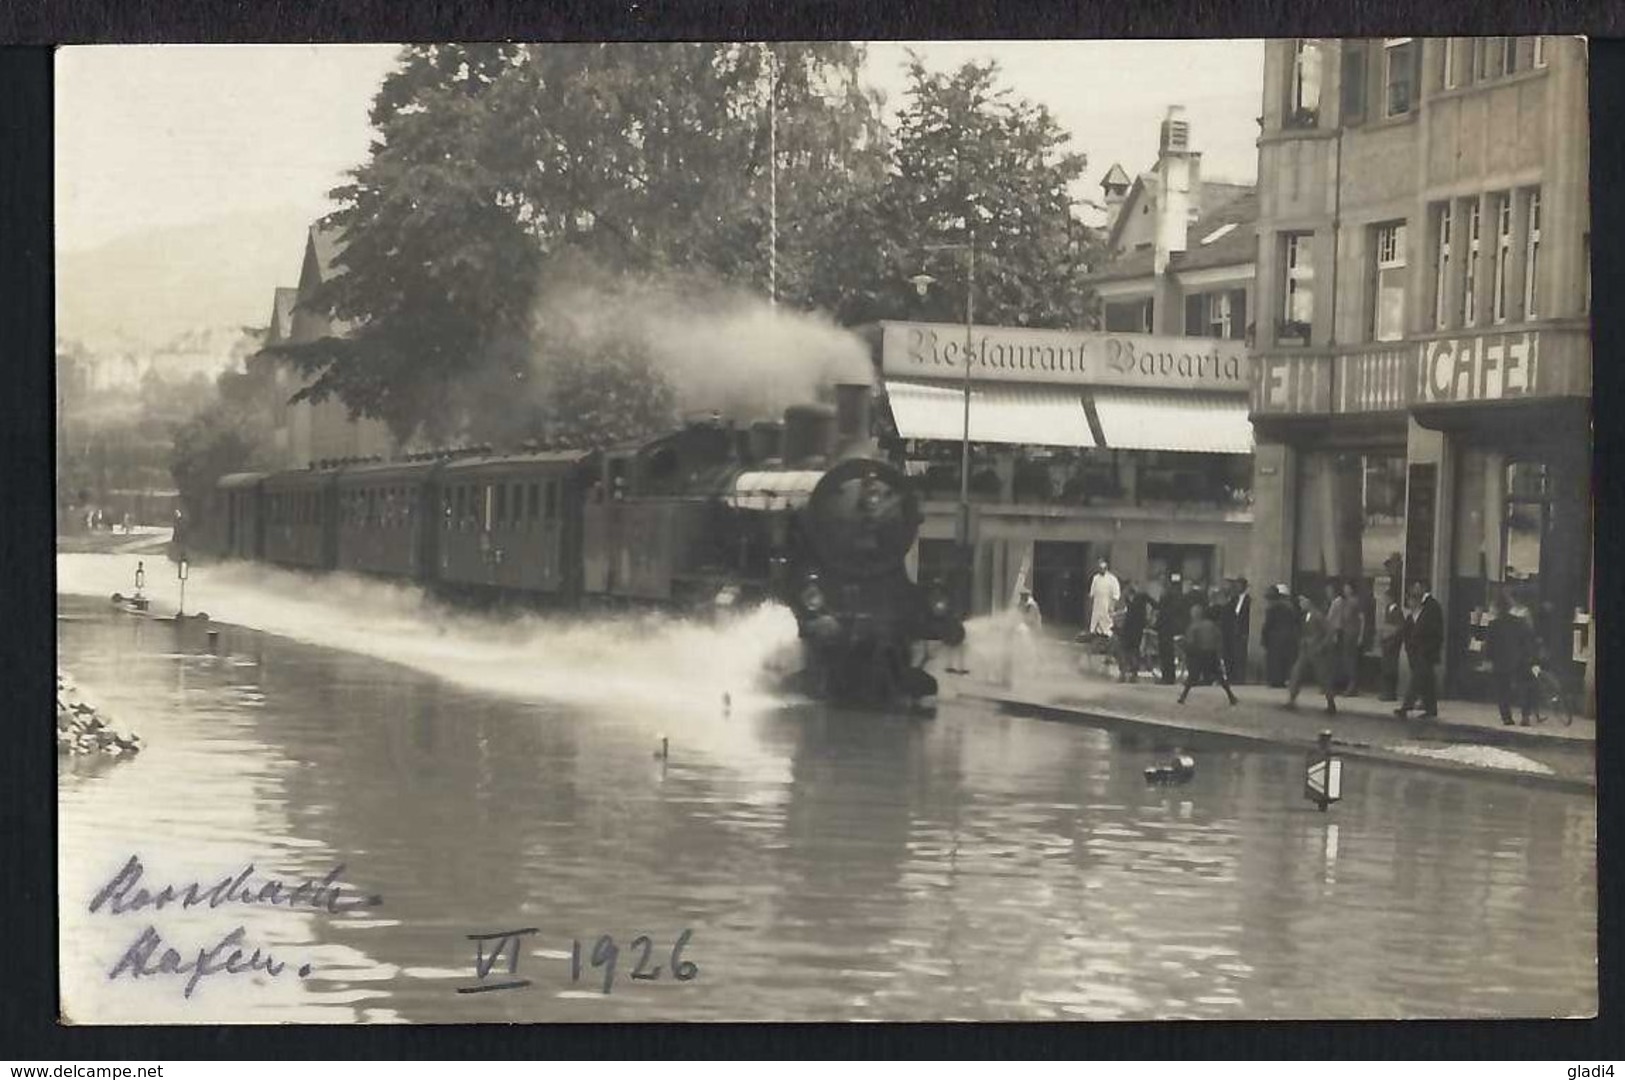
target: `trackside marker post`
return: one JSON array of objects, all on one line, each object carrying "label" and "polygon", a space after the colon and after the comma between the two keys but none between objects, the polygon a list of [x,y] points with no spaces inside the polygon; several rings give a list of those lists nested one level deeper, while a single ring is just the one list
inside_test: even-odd
[{"label": "trackside marker post", "polygon": [[1331,751],[1332,732],[1324,729],[1320,734],[1318,747],[1310,753],[1307,764],[1304,793],[1306,798],[1315,803],[1322,812],[1341,798],[1341,760],[1332,756]]}]

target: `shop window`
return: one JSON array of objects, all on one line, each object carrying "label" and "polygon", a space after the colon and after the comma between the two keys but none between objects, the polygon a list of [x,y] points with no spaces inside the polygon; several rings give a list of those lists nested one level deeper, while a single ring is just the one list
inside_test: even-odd
[{"label": "shop window", "polygon": [[1371,315],[1372,338],[1377,342],[1399,341],[1404,335],[1405,295],[1407,284],[1406,247],[1406,225],[1402,222],[1379,225],[1373,230],[1374,284]]},{"label": "shop window", "polygon": [[1481,240],[1481,199],[1473,198],[1466,201],[1465,269],[1462,302],[1462,316],[1461,323],[1465,328],[1477,325],[1478,312],[1477,305],[1479,259]]},{"label": "shop window", "polygon": [[1524,319],[1532,319],[1538,317],[1538,280],[1541,231],[1541,193],[1539,188],[1527,191],[1526,218],[1524,296]]},{"label": "shop window", "polygon": [[1215,549],[1212,545],[1189,545],[1150,543],[1147,547],[1147,583],[1156,583],[1164,589],[1172,574],[1179,574],[1181,592],[1189,592],[1198,587],[1212,586]]},{"label": "shop window", "polygon": [[1392,452],[1373,451],[1363,452],[1314,451],[1304,454],[1299,477],[1296,565],[1301,571],[1342,578],[1370,578],[1382,573],[1386,559],[1404,550],[1406,459],[1402,448]]},{"label": "shop window", "polygon": [[1394,38],[1387,41],[1384,47],[1385,81],[1385,117],[1395,117],[1410,112],[1415,105],[1417,59],[1420,47],[1414,38]]},{"label": "shop window", "polygon": [[1496,219],[1496,243],[1493,266],[1492,289],[1492,321],[1497,324],[1506,322],[1508,312],[1508,282],[1512,245],[1512,202],[1510,192],[1492,196]]},{"label": "shop window", "polygon": [[1319,43],[1299,38],[1294,45],[1289,98],[1283,126],[1290,128],[1314,128],[1318,123],[1322,75],[1322,51]]},{"label": "shop window", "polygon": [[1312,258],[1313,233],[1287,233],[1283,240],[1283,265],[1282,324],[1278,339],[1283,343],[1307,344],[1314,313],[1314,270]]},{"label": "shop window", "polygon": [[1434,241],[1434,322],[1436,328],[1443,329],[1448,325],[1450,276],[1451,270],[1453,207],[1449,201],[1435,204],[1432,210]]}]

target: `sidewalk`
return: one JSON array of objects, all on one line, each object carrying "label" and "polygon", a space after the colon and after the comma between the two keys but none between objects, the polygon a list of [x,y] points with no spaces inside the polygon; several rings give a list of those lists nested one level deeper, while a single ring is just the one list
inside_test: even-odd
[{"label": "sidewalk", "polygon": [[1253,685],[1235,687],[1239,705],[1229,706],[1220,687],[1193,687],[1186,705],[1177,704],[1179,687],[1161,685],[1142,677],[1138,683],[1121,684],[1097,671],[1068,671],[1064,663],[1052,662],[1008,687],[974,672],[969,676],[940,676],[943,700],[956,696],[990,701],[1008,710],[1034,713],[1053,719],[1180,731],[1306,748],[1314,745],[1321,730],[1332,730],[1335,745],[1346,757],[1360,757],[1394,763],[1481,773],[1575,790],[1595,791],[1595,721],[1578,716],[1568,728],[1555,720],[1529,727],[1503,726],[1495,704],[1441,700],[1439,720],[1399,719],[1392,714],[1395,704],[1367,696],[1339,699],[1335,716],[1324,711],[1324,699],[1306,686],[1294,712],[1285,708],[1286,691]]}]

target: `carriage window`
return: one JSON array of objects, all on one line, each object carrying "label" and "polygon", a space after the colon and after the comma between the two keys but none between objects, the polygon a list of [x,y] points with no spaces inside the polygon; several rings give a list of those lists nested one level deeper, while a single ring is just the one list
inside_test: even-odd
[{"label": "carriage window", "polygon": [[528,488],[528,519],[534,521],[538,519],[540,511],[539,488],[538,483],[529,483]]},{"label": "carriage window", "polygon": [[545,511],[547,518],[551,519],[557,515],[557,485],[555,481],[548,481],[545,486],[546,490],[545,498],[546,502]]}]

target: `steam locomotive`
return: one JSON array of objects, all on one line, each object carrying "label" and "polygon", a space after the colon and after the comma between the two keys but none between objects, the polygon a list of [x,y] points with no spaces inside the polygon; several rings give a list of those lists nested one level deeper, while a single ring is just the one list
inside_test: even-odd
[{"label": "steam locomotive", "polygon": [[790,686],[820,698],[880,706],[928,704],[936,682],[923,668],[924,642],[961,642],[965,630],[944,597],[910,581],[903,562],[922,521],[918,498],[904,474],[871,452],[869,386],[837,386],[834,404],[792,405],[782,419],[740,427],[711,417],[639,445],[603,451],[436,454],[387,463],[333,464],[274,474],[244,473],[222,477],[185,524],[177,549],[314,571],[337,570],[412,581],[443,595],[482,603],[511,602],[565,610],[650,605],[709,614],[773,600],[795,613],[801,646],[800,666],[786,679]]}]

